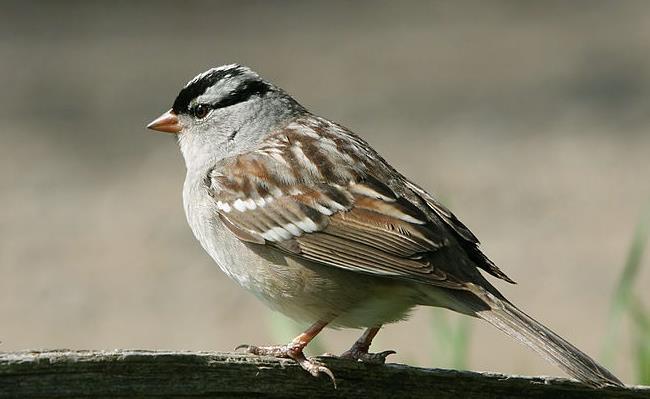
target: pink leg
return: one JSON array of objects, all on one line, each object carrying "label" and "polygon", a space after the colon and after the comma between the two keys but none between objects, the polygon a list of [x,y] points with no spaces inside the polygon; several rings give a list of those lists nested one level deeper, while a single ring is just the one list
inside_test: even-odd
[{"label": "pink leg", "polygon": [[303,350],[313,339],[328,323],[323,321],[317,321],[301,334],[292,340],[292,342],[286,345],[258,346],[244,344],[239,346],[234,350],[245,348],[248,353],[263,356],[270,356],[282,358],[289,358],[294,360],[300,364],[300,366],[314,376],[318,376],[321,372],[329,376],[336,386],[336,382],[333,373],[325,366],[310,359],[307,359],[303,352]]},{"label": "pink leg", "polygon": [[369,348],[373,339],[380,330],[381,326],[378,326],[367,329],[357,341],[353,345],[350,349],[342,354],[340,357],[352,359],[368,363],[377,363],[381,364],[385,363],[386,357],[397,352],[391,350],[378,353],[369,353]]}]

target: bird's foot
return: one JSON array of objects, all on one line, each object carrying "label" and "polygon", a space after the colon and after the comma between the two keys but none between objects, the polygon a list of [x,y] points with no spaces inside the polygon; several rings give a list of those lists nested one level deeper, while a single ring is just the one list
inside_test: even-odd
[{"label": "bird's foot", "polygon": [[355,345],[350,349],[342,354],[341,354],[340,358],[350,359],[372,364],[384,364],[388,356],[397,352],[390,350],[377,353],[369,353],[367,348],[362,348]]},{"label": "bird's foot", "polygon": [[295,347],[291,344],[286,345],[258,346],[243,344],[236,347],[235,350],[244,349],[248,353],[260,356],[270,356],[280,358],[289,358],[293,359],[296,353],[301,352],[301,348]]},{"label": "bird's foot", "polygon": [[298,344],[291,343],[286,345],[262,346],[258,346],[243,344],[235,348],[235,350],[244,349],[249,353],[260,356],[270,356],[278,358],[288,358],[295,361],[305,370],[313,376],[317,377],[322,373],[327,375],[332,381],[336,389],[336,381],[332,372],[324,365],[312,359],[308,359],[303,352],[303,347]]}]

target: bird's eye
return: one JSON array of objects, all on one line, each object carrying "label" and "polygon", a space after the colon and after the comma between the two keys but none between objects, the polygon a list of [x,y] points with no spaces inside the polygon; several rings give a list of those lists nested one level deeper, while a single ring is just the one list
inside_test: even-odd
[{"label": "bird's eye", "polygon": [[209,106],[205,104],[198,104],[192,108],[192,112],[193,116],[199,119],[201,119],[205,118],[208,114],[210,110]]}]

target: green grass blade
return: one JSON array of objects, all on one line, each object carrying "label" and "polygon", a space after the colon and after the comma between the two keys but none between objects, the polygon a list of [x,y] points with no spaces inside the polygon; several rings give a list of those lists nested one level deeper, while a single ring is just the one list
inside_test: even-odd
[{"label": "green grass blade", "polygon": [[617,351],[621,327],[621,318],[628,308],[632,298],[633,285],[639,272],[648,237],[648,232],[650,225],[650,210],[643,215],[636,229],[632,243],[626,259],[625,264],[615,291],[611,304],[606,336],[603,347],[601,358],[604,363],[611,366],[614,360],[614,355]]},{"label": "green grass blade", "polygon": [[452,367],[456,369],[468,369],[468,364],[469,344],[471,333],[471,328],[470,320],[463,316],[457,315],[450,315],[447,310],[433,308],[432,311],[432,331],[434,339],[432,357],[436,366],[441,367]]},{"label": "green grass blade", "polygon": [[635,346],[635,367],[637,375],[637,383],[643,385],[650,385],[650,312],[644,309],[642,303],[636,298],[630,303],[629,310],[634,322]]},{"label": "green grass blade", "polygon": [[469,354],[469,346],[471,331],[471,324],[469,319],[461,316],[457,324],[456,332],[454,336],[452,364],[453,368],[460,370],[466,370],[469,366],[468,362]]}]

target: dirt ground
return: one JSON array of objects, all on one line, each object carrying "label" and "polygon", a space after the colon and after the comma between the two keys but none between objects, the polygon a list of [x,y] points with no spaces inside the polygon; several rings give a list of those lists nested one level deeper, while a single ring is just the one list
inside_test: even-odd
[{"label": "dirt ground", "polygon": [[[195,74],[213,66],[234,62],[249,65],[292,94],[311,110],[346,125],[367,139],[397,168],[439,197],[481,238],[485,252],[519,284],[497,284],[511,300],[596,358],[600,353],[612,294],[640,217],[650,202],[650,3],[642,1],[542,2],[448,2],[427,3],[301,2],[142,2],[1,3],[0,21],[0,351],[46,348],[230,350],[239,343],[276,343],[288,336],[265,307],[221,273],[192,237],[180,203],[185,168],[173,138],[144,130],[146,123],[169,108],[180,87]],[[559,371],[487,325],[473,320],[469,368],[510,373],[562,375]],[[419,309],[408,322],[387,326],[375,341],[377,350],[396,349],[394,361],[429,367],[449,365],[439,356],[431,309]],[[613,370],[625,381],[633,381],[629,335],[625,334]],[[359,331],[326,331],[321,342],[329,352],[344,351]],[[650,256],[635,289],[649,306]]]}]

